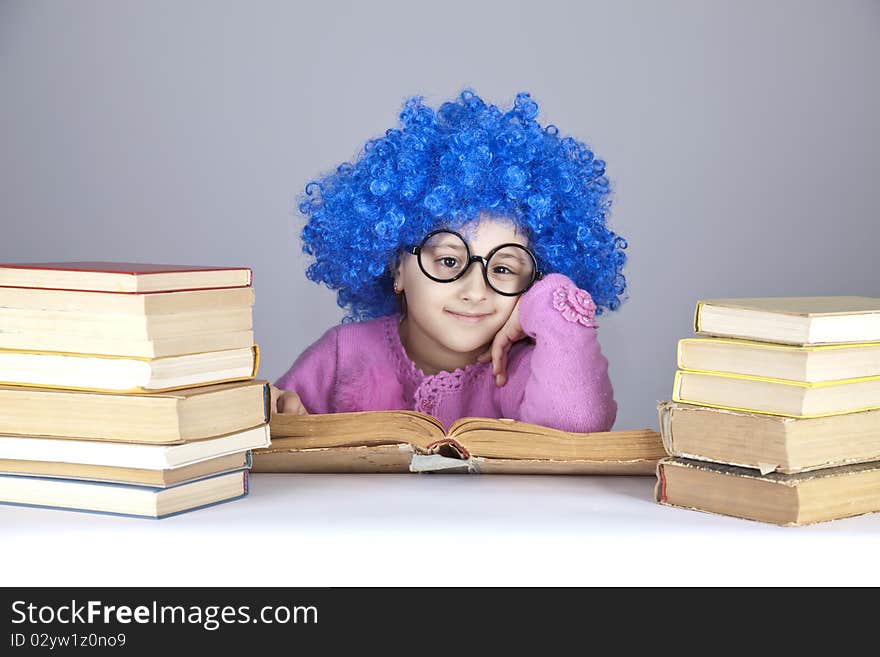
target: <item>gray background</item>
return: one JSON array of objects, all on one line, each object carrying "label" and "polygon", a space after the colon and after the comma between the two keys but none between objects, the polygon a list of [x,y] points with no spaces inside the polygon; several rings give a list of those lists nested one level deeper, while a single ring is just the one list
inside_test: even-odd
[{"label": "gray background", "polygon": [[355,156],[363,142],[393,126],[405,96],[422,93],[433,107],[470,85],[487,101],[508,107],[517,91],[529,90],[542,109],[538,119],[584,141],[606,160],[615,192],[611,226],[629,240],[628,299],[618,312],[604,316],[600,332],[620,408],[616,429],[656,426],[655,401],[670,397],[676,341],[690,334],[694,304],[701,297],[851,294],[880,296],[880,280],[874,260],[880,238],[878,219],[880,4],[866,1],[787,2],[474,2],[91,2],[0,2],[0,261],[118,260],[251,266],[256,279],[255,331],[264,353],[260,376],[275,380],[301,351],[343,316],[331,292],[304,279],[295,198],[309,178]]}]

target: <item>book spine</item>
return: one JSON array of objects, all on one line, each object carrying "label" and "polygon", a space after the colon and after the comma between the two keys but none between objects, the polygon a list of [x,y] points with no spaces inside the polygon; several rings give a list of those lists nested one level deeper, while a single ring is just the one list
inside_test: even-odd
[{"label": "book spine", "polygon": [[264,423],[269,424],[271,417],[271,394],[270,387],[267,382],[264,386]]},{"label": "book spine", "polygon": [[673,401],[678,402],[682,401],[680,393],[681,392],[682,376],[682,370],[677,370],[675,374],[673,385],[672,397]]},{"label": "book spine", "polygon": [[260,351],[259,346],[255,344],[253,347],[254,360],[252,373],[251,374],[251,378],[256,378],[258,370],[260,361]]},{"label": "book spine", "polygon": [[694,330],[697,334],[701,331],[700,324],[701,311],[705,301],[698,301],[695,310],[693,322]]},{"label": "book spine", "polygon": [[469,459],[471,455],[467,449],[460,443],[454,439],[449,437],[446,437],[429,443],[425,448],[425,450],[430,453],[437,447],[445,445],[450,445],[461,454],[463,459]]},{"label": "book spine", "polygon": [[658,404],[659,423],[661,439],[665,451],[670,455],[674,453],[674,439],[672,431],[672,417],[674,410],[672,403],[664,401]]},{"label": "book spine", "polygon": [[665,474],[665,467],[662,461],[657,466],[657,488],[655,492],[655,497],[656,501],[663,503],[667,501],[666,479]]}]

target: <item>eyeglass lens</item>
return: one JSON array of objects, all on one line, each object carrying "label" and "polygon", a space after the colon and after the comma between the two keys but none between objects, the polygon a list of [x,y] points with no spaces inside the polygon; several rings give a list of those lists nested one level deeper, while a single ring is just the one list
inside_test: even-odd
[{"label": "eyeglass lens", "polygon": [[[424,242],[419,253],[420,265],[429,276],[441,281],[451,281],[460,276],[469,265],[468,248],[464,241],[453,233],[442,232],[433,235]],[[526,289],[534,279],[535,271],[534,261],[530,254],[524,247],[516,245],[508,245],[494,252],[486,267],[486,273],[490,286],[497,291],[508,294],[516,294]]]}]

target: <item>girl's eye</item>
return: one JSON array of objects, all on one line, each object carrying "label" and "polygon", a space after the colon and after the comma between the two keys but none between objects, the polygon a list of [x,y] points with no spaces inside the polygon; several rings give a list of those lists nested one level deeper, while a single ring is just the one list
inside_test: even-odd
[{"label": "girl's eye", "polygon": [[458,261],[455,257],[447,256],[446,257],[442,257],[437,260],[443,266],[449,268],[458,268]]},{"label": "girl's eye", "polygon": [[512,270],[505,266],[497,266],[493,268],[493,273],[495,274],[507,276],[510,275],[516,275],[516,272],[512,271]]}]

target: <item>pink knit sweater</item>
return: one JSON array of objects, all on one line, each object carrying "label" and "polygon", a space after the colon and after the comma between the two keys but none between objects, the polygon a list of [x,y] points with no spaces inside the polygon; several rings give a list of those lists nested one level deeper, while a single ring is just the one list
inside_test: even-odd
[{"label": "pink knit sweater", "polygon": [[608,362],[601,353],[597,339],[592,298],[563,275],[550,273],[520,298],[519,315],[522,328],[531,339],[514,344],[508,356],[508,382],[501,388],[496,387],[490,363],[477,363],[449,372],[425,375],[409,358],[398,336],[399,316],[393,315],[358,323],[341,324],[327,331],[319,340],[306,349],[275,385],[279,388],[296,391],[310,414],[372,410],[416,410],[432,414],[447,427],[456,419],[467,416],[512,418],[569,431],[585,432],[610,430],[615,420],[617,408],[607,370]]}]

